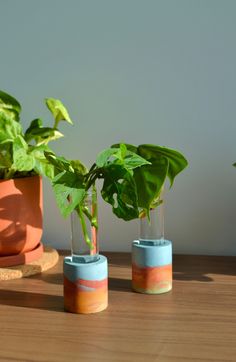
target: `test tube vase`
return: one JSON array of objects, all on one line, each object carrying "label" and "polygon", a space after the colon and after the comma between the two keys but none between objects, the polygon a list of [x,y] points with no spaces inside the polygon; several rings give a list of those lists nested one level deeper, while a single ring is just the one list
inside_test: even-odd
[{"label": "test tube vase", "polygon": [[70,256],[64,258],[64,307],[66,311],[74,313],[80,313],[84,314],[95,313],[102,311],[107,308],[108,302],[108,265],[106,256],[99,255],[97,233],[97,204],[96,193],[94,190],[87,193],[83,202],[71,215],[72,240],[71,245],[72,252]]},{"label": "test tube vase", "polygon": [[140,239],[132,242],[132,289],[137,292],[148,294],[160,294],[168,292],[172,289],[172,245],[171,241],[164,239],[164,217],[163,202],[157,208],[150,210],[150,219],[144,214],[140,219]]}]

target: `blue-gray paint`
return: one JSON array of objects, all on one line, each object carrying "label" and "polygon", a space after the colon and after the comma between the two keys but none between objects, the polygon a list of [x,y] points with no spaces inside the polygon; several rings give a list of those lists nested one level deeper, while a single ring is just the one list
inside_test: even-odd
[{"label": "blue-gray paint", "polygon": [[64,260],[64,274],[69,281],[74,282],[78,279],[82,279],[92,281],[100,281],[106,279],[108,276],[108,272],[107,259],[104,255],[100,255],[98,261],[91,263],[76,263],[72,262],[72,258],[70,257],[65,257]]},{"label": "blue-gray paint", "polygon": [[172,245],[171,241],[167,240],[163,240],[163,243],[158,245],[149,245],[139,241],[140,240],[134,240],[132,246],[132,263],[134,263],[138,266],[142,268],[143,267],[157,267],[172,264]]}]

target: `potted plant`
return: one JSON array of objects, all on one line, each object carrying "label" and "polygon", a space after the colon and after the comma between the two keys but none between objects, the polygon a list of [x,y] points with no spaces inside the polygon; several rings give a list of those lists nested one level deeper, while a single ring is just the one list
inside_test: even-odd
[{"label": "potted plant", "polygon": [[41,242],[42,230],[42,185],[41,174],[50,178],[54,178],[54,168],[48,161],[44,155],[44,151],[51,151],[48,145],[50,141],[55,140],[63,136],[58,130],[59,123],[63,120],[72,123],[67,111],[60,101],[52,98],[47,98],[45,101],[54,118],[54,123],[52,127],[44,127],[42,120],[38,118],[33,120],[24,133],[20,120],[21,105],[14,97],[0,90],[0,267],[22,264],[32,261],[40,257],[43,251]]},{"label": "potted plant", "polygon": [[[139,218],[148,220],[147,224],[151,222],[152,211],[161,204],[160,195],[165,181],[168,176],[172,186],[175,176],[186,167],[187,161],[179,152],[163,147],[152,145],[145,145],[135,146],[121,143],[113,146],[101,152],[89,170],[80,160],[67,160],[63,157],[58,157],[53,153],[45,152],[46,159],[57,169],[57,176],[51,181],[61,213],[65,217],[71,214],[72,230],[72,255],[64,259],[64,297],[66,310],[77,313],[88,313],[101,311],[107,307],[107,262],[105,257],[98,254],[97,232],[98,226],[96,196],[96,179],[103,179],[101,194],[104,200],[112,206],[113,213],[118,217],[126,221]],[[137,266],[135,258],[133,265]],[[150,244],[150,239],[145,241]]]}]

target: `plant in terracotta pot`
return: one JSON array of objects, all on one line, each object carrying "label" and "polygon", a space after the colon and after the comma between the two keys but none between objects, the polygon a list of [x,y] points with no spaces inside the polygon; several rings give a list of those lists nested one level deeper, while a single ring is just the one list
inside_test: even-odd
[{"label": "plant in terracotta pot", "polygon": [[58,124],[63,120],[72,123],[67,111],[60,101],[52,98],[46,98],[46,104],[54,118],[54,123],[52,127],[44,127],[42,120],[38,118],[33,120],[24,133],[20,120],[21,105],[14,97],[0,90],[0,267],[21,264],[34,260],[40,257],[43,251],[41,242],[42,230],[42,183],[41,176],[44,175],[50,178],[54,178],[54,167],[49,163],[44,154],[45,151],[51,151],[48,145],[50,141],[55,140],[63,136],[58,130]]}]

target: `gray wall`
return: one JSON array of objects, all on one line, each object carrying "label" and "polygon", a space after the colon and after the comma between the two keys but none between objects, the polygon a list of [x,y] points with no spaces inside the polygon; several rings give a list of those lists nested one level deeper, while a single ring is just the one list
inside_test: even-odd
[{"label": "gray wall", "polygon": [[[130,143],[155,143],[179,149],[186,155],[190,163],[189,168],[177,178],[174,188],[167,193],[165,231],[168,238],[174,241],[175,253],[236,254],[236,231],[235,226],[236,204],[235,194],[236,184],[236,170],[231,165],[236,159],[235,141],[236,137],[236,1],[224,0],[162,0],[66,0],[0,0],[0,88],[15,95],[23,105],[24,127],[33,117],[41,116],[50,122],[49,114],[43,104],[44,97],[51,96],[62,99],[76,122],[74,127],[62,126],[66,137],[52,146],[55,151],[70,158],[80,158],[89,164],[93,161],[97,152],[117,141],[126,141]],[[130,241],[139,235],[137,222],[125,223],[112,216],[110,208],[101,203],[100,210],[100,241],[102,250],[130,250]],[[70,232],[69,223],[60,217],[49,184],[44,182],[45,200],[44,241],[60,248],[69,247]]]}]

